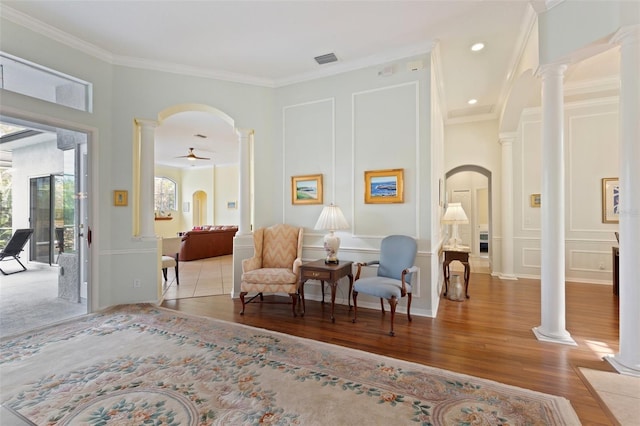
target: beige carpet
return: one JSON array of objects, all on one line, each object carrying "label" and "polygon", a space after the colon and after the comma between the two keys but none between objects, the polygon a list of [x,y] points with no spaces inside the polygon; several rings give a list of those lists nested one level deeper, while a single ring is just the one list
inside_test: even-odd
[{"label": "beige carpet", "polygon": [[613,372],[603,371],[580,367],[579,370],[590,386],[613,416],[622,426],[636,426],[640,424],[640,378],[631,376],[623,375]]},{"label": "beige carpet", "polygon": [[233,288],[232,271],[232,266],[233,255],[227,255],[179,263],[179,271],[180,285],[176,285],[175,272],[171,267],[168,271],[168,280],[163,285],[163,296],[165,300],[186,298],[230,294]]},{"label": "beige carpet", "polygon": [[189,315],[149,305],[126,305],[57,325],[0,340],[0,401],[6,412],[39,425],[117,425],[130,424],[233,425],[256,424],[289,425],[421,424],[426,425],[580,425],[574,410],[566,399],[470,376],[234,323]]}]

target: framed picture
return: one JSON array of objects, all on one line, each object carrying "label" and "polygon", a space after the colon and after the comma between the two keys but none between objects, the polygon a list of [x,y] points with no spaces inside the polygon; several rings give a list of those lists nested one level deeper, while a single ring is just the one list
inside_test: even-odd
[{"label": "framed picture", "polygon": [[539,208],[541,205],[541,194],[537,193],[539,194],[531,194],[530,197],[530,206],[535,208]]},{"label": "framed picture", "polygon": [[602,223],[619,223],[619,178],[602,178]]},{"label": "framed picture", "polygon": [[317,175],[292,176],[291,181],[292,204],[323,204],[323,174],[315,174]]},{"label": "framed picture", "polygon": [[403,192],[403,169],[386,169],[388,170],[365,171],[365,203],[404,203]]},{"label": "framed picture", "polygon": [[114,205],[117,206],[127,206],[128,204],[128,191],[124,190],[114,190]]},{"label": "framed picture", "polygon": [[236,209],[237,207],[237,202],[235,201],[228,201],[227,204],[227,209]]}]

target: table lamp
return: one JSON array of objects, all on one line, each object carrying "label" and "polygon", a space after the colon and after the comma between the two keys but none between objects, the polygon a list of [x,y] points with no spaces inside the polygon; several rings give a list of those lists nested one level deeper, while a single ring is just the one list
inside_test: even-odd
[{"label": "table lamp", "polygon": [[340,208],[332,203],[328,206],[324,207],[314,229],[319,230],[329,230],[329,233],[324,236],[324,246],[326,253],[325,264],[338,264],[337,252],[338,252],[340,244],[340,238],[334,234],[334,230],[344,229],[348,229],[349,225],[344,216]]},{"label": "table lamp", "polygon": [[461,205],[461,203],[449,203],[446,210],[441,222],[445,224],[452,224],[452,235],[449,241],[449,245],[454,248],[458,248],[459,245],[462,241],[458,233],[458,224],[468,224],[469,222],[464,210]]}]

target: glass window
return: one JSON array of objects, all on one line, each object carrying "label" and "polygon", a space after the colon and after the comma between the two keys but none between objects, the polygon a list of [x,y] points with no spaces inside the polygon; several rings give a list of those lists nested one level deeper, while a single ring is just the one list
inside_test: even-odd
[{"label": "glass window", "polygon": [[92,85],[84,81],[47,68],[0,51],[0,87],[6,90],[80,110],[92,113]]},{"label": "glass window", "polygon": [[155,177],[155,190],[154,194],[155,206],[155,211],[163,213],[177,210],[176,206],[177,200],[177,184],[172,180],[165,177]]}]

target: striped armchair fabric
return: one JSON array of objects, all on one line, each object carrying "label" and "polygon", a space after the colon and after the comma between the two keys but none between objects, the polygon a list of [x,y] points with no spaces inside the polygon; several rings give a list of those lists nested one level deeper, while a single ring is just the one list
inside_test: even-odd
[{"label": "striped armchair fabric", "polygon": [[[241,314],[244,314],[245,305],[259,295],[261,299],[263,293],[288,293],[292,300],[293,315],[296,316],[296,303],[298,296],[299,283],[302,252],[303,228],[294,227],[286,224],[279,224],[270,227],[257,229],[254,233],[254,256],[248,259],[244,259],[242,263],[243,272],[241,280],[241,288],[240,297],[242,304]],[[258,293],[247,301],[245,301],[245,296],[249,293]]]}]

